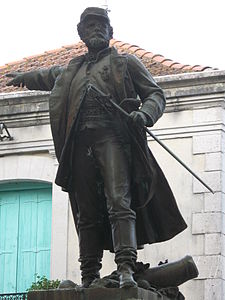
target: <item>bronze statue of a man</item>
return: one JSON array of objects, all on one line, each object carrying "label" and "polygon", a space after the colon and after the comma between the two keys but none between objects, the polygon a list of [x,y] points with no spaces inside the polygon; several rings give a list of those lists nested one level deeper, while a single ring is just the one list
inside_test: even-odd
[{"label": "bronze statue of a man", "polygon": [[[136,286],[133,276],[137,255],[137,249],[148,243],[153,243],[168,240],[187,227],[177,207],[176,202],[169,186],[162,172],[149,149],[144,131],[143,126],[152,126],[163,113],[165,106],[165,98],[161,88],[157,85],[148,71],[135,56],[127,54],[119,55],[114,47],[110,48],[109,43],[113,33],[109,18],[106,10],[96,7],[88,7],[81,15],[77,31],[89,50],[86,54],[72,59],[67,67],[55,66],[49,69],[43,69],[25,73],[9,74],[13,78],[7,85],[24,86],[32,90],[52,91],[49,100],[50,120],[56,155],[59,162],[56,184],[60,185],[69,195],[79,241],[82,282],[84,287],[88,287],[94,279],[98,278],[104,248],[115,252],[115,260],[120,277],[120,287],[129,287]],[[131,116],[127,119],[112,105],[111,101],[121,106]]]}]

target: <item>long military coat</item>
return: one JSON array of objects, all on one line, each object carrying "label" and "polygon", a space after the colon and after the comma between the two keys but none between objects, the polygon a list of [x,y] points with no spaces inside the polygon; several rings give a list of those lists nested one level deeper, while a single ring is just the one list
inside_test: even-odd
[{"label": "long military coat", "polygon": [[[172,192],[164,175],[147,145],[147,140],[143,130],[135,128],[128,124],[120,114],[119,116],[122,129],[125,135],[128,134],[131,140],[132,164],[133,168],[132,175],[132,208],[136,211],[137,237],[138,245],[159,242],[167,240],[175,236],[186,228],[186,224],[181,215],[178,208]],[[72,115],[70,114],[69,103],[69,92],[72,80],[84,61],[84,55],[71,60],[67,68],[57,67],[25,73],[24,78],[25,85],[30,89],[41,90],[52,90],[49,100],[49,106],[51,126],[56,155],[59,162],[59,166],[56,178],[56,184],[60,185],[64,190],[69,192],[74,218],[76,223],[78,211],[77,210],[76,201],[71,184],[73,169],[72,171],[71,163],[73,152],[74,131],[76,130],[76,122],[82,100],[76,103]],[[141,110],[149,116],[154,124],[162,114],[165,107],[165,99],[162,91],[157,85],[148,71],[141,62],[131,55],[119,55],[116,50],[112,47],[110,56],[111,72],[111,79],[114,83],[117,96],[116,100],[118,104],[122,103],[124,99],[140,97],[142,104]],[[104,244],[106,249],[112,249],[108,224],[105,224],[106,231]]]}]

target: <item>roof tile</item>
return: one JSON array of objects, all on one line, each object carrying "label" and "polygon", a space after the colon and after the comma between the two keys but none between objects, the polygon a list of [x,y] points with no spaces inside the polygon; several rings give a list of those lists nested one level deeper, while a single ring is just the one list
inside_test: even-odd
[{"label": "roof tile", "polygon": [[135,54],[139,56],[141,59],[145,54],[146,56],[147,51],[146,53],[146,50],[139,48],[140,49],[136,50]]},{"label": "roof tile", "polygon": [[127,50],[131,48],[133,46],[130,44],[126,43],[122,45],[121,48],[123,50]]},{"label": "roof tile", "polygon": [[112,40],[111,45],[117,47],[121,47],[126,44],[125,42],[114,40]]},{"label": "roof tile", "polygon": [[183,69],[185,65],[179,63],[175,63],[171,65],[172,67],[178,69],[182,70],[182,67]]},{"label": "roof tile", "polygon": [[166,59],[163,64],[167,67],[171,67],[171,64],[172,66],[174,62],[170,59]]},{"label": "roof tile", "polygon": [[[145,58],[151,58],[149,59],[153,58],[154,54],[151,52],[146,51],[146,53],[142,56]],[[138,54],[138,53],[137,52],[137,54]]]},{"label": "roof tile", "polygon": [[154,61],[156,61],[160,63],[164,62],[166,59],[164,56],[160,55],[154,55],[153,57]]},{"label": "roof tile", "polygon": [[201,70],[205,67],[198,65],[196,65],[192,67],[192,70],[195,71],[203,71]]},{"label": "roof tile", "polygon": [[193,67],[194,66],[188,65],[187,65],[182,69],[185,70],[190,70],[191,71]]},{"label": "roof tile", "polygon": [[[7,87],[6,84],[8,80],[4,75],[8,73],[17,71],[24,72],[39,68],[46,68],[50,67],[54,65],[64,65],[68,64],[70,60],[74,57],[79,56],[85,53],[87,49],[83,42],[79,41],[78,43],[71,45],[66,45],[58,49],[48,50],[41,54],[27,57],[19,61],[10,62],[0,68],[0,92],[6,92],[24,90],[23,88]],[[212,70],[213,69],[207,66],[202,66],[196,65],[194,66],[186,65],[179,63],[167,58],[160,54],[155,54],[151,52],[145,50],[135,45],[112,39],[110,43],[111,46],[115,46],[118,50],[119,53],[130,53],[136,55],[143,63],[149,70],[153,76],[165,75],[182,73],[189,72],[195,72],[207,70]]]},{"label": "roof tile", "polygon": [[133,52],[135,55],[136,51],[140,50],[141,49],[137,46],[133,45],[133,46],[129,48],[129,51]]}]

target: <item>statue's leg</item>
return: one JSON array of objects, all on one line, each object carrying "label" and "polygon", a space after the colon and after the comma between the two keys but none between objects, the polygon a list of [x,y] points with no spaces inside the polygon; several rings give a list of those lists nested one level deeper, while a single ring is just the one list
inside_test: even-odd
[{"label": "statue's leg", "polygon": [[[101,235],[99,230],[98,232],[98,228],[91,228],[89,229],[83,229],[79,231],[79,240],[80,258],[79,258],[81,273],[81,278],[82,286],[86,288],[89,287],[93,280],[100,278],[100,274],[99,272],[102,266],[102,262],[101,264],[103,254],[103,250],[99,248],[99,245],[98,240]],[[91,247],[87,247],[88,244],[92,246],[92,249]]]},{"label": "statue's leg", "polygon": [[94,153],[98,161],[104,182],[104,190],[107,201],[107,207],[112,230],[113,243],[115,254],[115,261],[117,265],[117,268],[120,274],[120,287],[131,287],[137,285],[133,278],[134,269],[137,256],[136,227],[136,214],[131,208],[131,197],[130,184],[131,180],[130,167],[130,161],[129,144],[124,144],[122,137],[116,135],[112,132],[108,131],[104,138],[100,139],[98,143],[95,144]]},{"label": "statue's leg", "polygon": [[97,172],[96,166],[89,146],[81,136],[77,141],[77,145],[74,152],[73,169],[74,191],[77,208],[77,228],[79,240],[79,244],[80,256],[79,260],[80,264],[82,285],[85,287],[89,286],[93,280],[100,277],[99,271],[102,266],[101,262],[103,253],[103,218],[99,201],[96,182]]}]

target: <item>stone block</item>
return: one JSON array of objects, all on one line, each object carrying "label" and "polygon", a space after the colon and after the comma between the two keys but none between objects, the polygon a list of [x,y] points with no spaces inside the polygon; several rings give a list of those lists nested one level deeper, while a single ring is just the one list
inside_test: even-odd
[{"label": "stone block", "polygon": [[221,150],[224,154],[225,150],[225,134],[223,131],[222,134],[222,148]]},{"label": "stone block", "polygon": [[208,279],[204,281],[205,288],[204,291],[204,300],[224,300],[223,289],[223,280],[221,279]]},{"label": "stone block", "polygon": [[204,200],[204,196],[203,192],[202,194],[198,193],[200,194],[194,194],[191,199],[191,208],[192,212],[203,212],[204,210],[205,205]]},{"label": "stone block", "polygon": [[[221,252],[224,257],[225,257],[225,236],[222,232],[221,239]],[[224,276],[225,278],[225,274],[224,272]]]},{"label": "stone block", "polygon": [[220,214],[222,215],[222,231],[221,229],[222,234],[225,234],[225,214],[224,213]]},{"label": "stone block", "polygon": [[[215,192],[219,192],[222,191],[223,188],[222,183],[222,172],[218,171],[213,171],[211,172],[205,172],[200,174],[196,174]],[[193,193],[201,193],[210,192],[205,186],[196,179],[193,176]]]},{"label": "stone block", "polygon": [[209,255],[207,256],[201,256],[195,257],[195,262],[199,271],[199,274],[198,279],[216,279],[221,278],[222,274],[222,270],[223,268],[222,263],[222,259],[221,255]]},{"label": "stone block", "polygon": [[221,121],[223,117],[221,108],[219,107],[209,107],[211,108],[207,108],[195,110],[193,112],[193,123],[195,124],[199,124],[215,122]]},{"label": "stone block", "polygon": [[185,299],[188,300],[204,300],[204,280],[201,280],[195,279],[190,281],[189,281],[181,285],[179,288],[182,294],[185,295]]},{"label": "stone block", "polygon": [[45,291],[34,291],[28,293],[28,300],[107,300],[149,300],[169,300],[169,298],[161,294],[151,291],[138,288],[121,289],[117,288],[91,288],[87,289],[81,289],[78,291],[75,289],[53,290]]},{"label": "stone block", "polygon": [[205,247],[205,235],[203,234],[194,234],[196,235],[192,235],[190,239],[190,243],[187,245],[190,247],[186,249],[187,253],[192,253],[192,255],[204,255]]},{"label": "stone block", "polygon": [[225,170],[221,172],[222,176],[222,181],[221,179],[222,183],[221,181],[222,186],[222,190],[221,190],[223,193],[225,197]]},{"label": "stone block", "polygon": [[223,194],[220,192],[214,194],[210,193],[205,193],[204,197],[205,211],[206,212],[221,212],[222,210],[222,199],[224,198],[224,194]]},{"label": "stone block", "polygon": [[194,136],[193,139],[193,154],[207,153],[218,152],[222,151],[222,148],[221,135],[217,134],[212,134],[214,135],[206,135]]},{"label": "stone block", "polygon": [[224,214],[225,212],[225,194],[223,193],[222,192],[222,196],[221,203],[222,201],[221,206],[222,206],[221,210]]},{"label": "stone block", "polygon": [[225,282],[225,256],[221,255],[221,260],[222,264],[221,262],[222,266],[222,273],[221,277]]},{"label": "stone block", "polygon": [[223,167],[222,162],[222,152],[216,152],[214,153],[207,153],[205,156],[205,171],[218,171],[222,170]]},{"label": "stone block", "polygon": [[220,213],[193,213],[192,218],[192,234],[214,233],[220,233],[222,229],[222,214]]},{"label": "stone block", "polygon": [[221,254],[222,248],[222,234],[218,233],[214,233],[216,234],[205,234],[205,254],[208,255],[217,255]]}]

